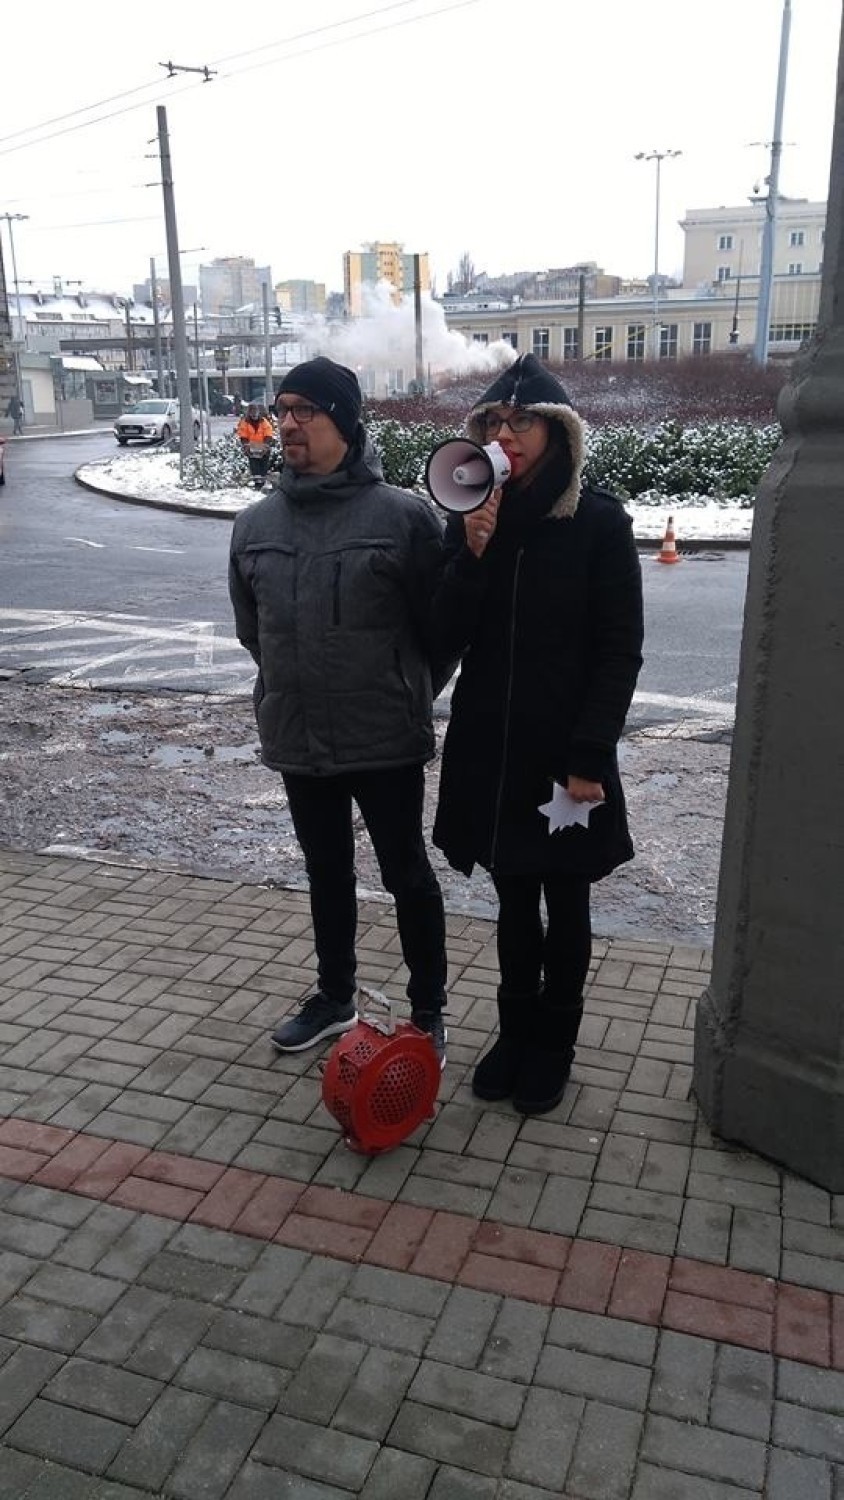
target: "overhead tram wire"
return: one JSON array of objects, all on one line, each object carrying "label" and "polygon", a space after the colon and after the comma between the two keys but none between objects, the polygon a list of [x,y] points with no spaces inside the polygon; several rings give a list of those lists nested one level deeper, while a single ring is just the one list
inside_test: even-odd
[{"label": "overhead tram wire", "polygon": [[[271,59],[266,59],[266,52],[275,48],[290,47],[296,43],[329,31],[337,30],[395,9],[404,8],[417,0],[395,0],[394,4],[303,32],[263,47],[213,60],[217,64],[251,55],[257,50],[265,55],[262,62],[226,73],[220,81],[230,80],[250,71],[346,43],[364,39],[381,31],[391,30],[479,3],[483,0],[458,0],[435,11],[408,17],[385,26],[372,28],[352,35],[329,40],[310,48]],[[5,136],[0,136],[0,156],[43,144],[74,132],[121,116],[147,106],[150,102],[149,98],[57,131],[38,136],[33,140],[20,141],[19,136],[43,130],[50,125],[99,108],[117,98],[124,98],[139,93],[160,92],[162,82],[156,81],[77,109]],[[167,98],[198,86],[191,81],[179,87],[167,91]]]}]

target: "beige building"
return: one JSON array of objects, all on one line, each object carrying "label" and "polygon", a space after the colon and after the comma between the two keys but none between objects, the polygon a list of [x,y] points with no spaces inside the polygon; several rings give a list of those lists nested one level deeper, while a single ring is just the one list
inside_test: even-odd
[{"label": "beige building", "polygon": [[[413,294],[415,286],[415,255],[405,253],[402,245],[395,242],[373,242],[360,251],[346,251],[343,256],[345,313],[347,317],[361,317],[364,312],[363,300],[366,287],[373,291],[380,282],[387,282],[393,288],[393,301],[398,305],[404,296]],[[430,275],[428,257],[427,252],[418,254],[420,287],[423,292],[430,292]]]},{"label": "beige building", "polygon": [[304,279],[289,279],[276,283],[274,290],[276,303],[282,312],[307,315],[324,315],[326,310],[326,284]]},{"label": "beige building", "polygon": [[[476,298],[444,298],[446,325],[483,344],[500,340],[555,363],[582,357],[623,362],[659,357],[668,359],[726,351],[734,347],[752,349],[755,341],[764,200],[754,200],[745,206],[689,211],[681,225],[686,236],[683,285],[660,287],[656,307],[652,289],[624,282],[618,296],[587,297],[581,317],[575,298],[537,301]],[[770,355],[794,353],[814,332],[818,313],[826,204],[781,199],[777,217],[768,347]]]},{"label": "beige building", "polygon": [[199,272],[201,301],[203,313],[208,316],[221,316],[230,315],[248,304],[256,303],[260,306],[262,301],[262,284],[272,287],[270,267],[257,267],[253,258],[238,256],[216,258],[211,263],[201,265]]}]

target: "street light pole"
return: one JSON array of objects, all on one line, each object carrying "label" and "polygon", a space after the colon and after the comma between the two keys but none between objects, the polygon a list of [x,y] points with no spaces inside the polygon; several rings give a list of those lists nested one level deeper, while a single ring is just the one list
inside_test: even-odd
[{"label": "street light pole", "polygon": [[779,173],[782,150],[782,128],[790,32],[791,8],[790,0],[784,0],[782,20],[773,137],[771,144],[770,169],[766,181],[768,189],[766,201],[761,253],[756,334],[754,348],[754,362],[763,367],[767,364],[775,245],[775,235],[779,190]]},{"label": "street light pole", "polygon": [[[14,343],[21,344],[26,348],[26,333],[22,315],[19,285],[12,225],[13,221],[21,221],[29,219],[28,215],[18,213],[14,214],[6,212],[0,215],[7,222],[11,255],[19,338]],[[15,350],[15,366],[16,386],[18,398],[22,403],[23,393],[20,362],[20,348]]]},{"label": "street light pole", "polygon": [[654,360],[659,359],[660,349],[659,299],[659,252],[660,218],[661,168],[663,160],[675,158],[683,153],[679,149],[667,149],[662,151],[640,152],[635,154],[635,160],[654,161],[656,165],[655,184],[655,211],[653,293],[653,311],[652,352]]}]

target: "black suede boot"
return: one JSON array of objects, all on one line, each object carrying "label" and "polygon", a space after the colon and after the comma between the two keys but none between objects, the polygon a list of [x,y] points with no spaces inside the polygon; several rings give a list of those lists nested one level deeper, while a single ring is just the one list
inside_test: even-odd
[{"label": "black suede boot", "polygon": [[513,1092],[513,1106],[522,1114],[542,1114],[554,1109],[562,1100],[573,1062],[576,1041],[583,1012],[583,1004],[565,1007],[553,1004],[542,994],[533,1010],[530,1037],[523,1049]]},{"label": "black suede boot", "polygon": [[498,991],[499,1035],[492,1047],[475,1068],[472,1081],[472,1090],[476,1097],[488,1101],[498,1101],[509,1097],[513,1092],[519,1072],[531,1013],[538,1003],[537,994],[520,994],[508,991],[502,986]]}]

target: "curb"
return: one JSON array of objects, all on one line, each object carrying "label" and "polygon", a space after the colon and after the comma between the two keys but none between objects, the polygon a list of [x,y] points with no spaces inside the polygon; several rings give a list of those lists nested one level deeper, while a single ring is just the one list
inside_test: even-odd
[{"label": "curb", "polygon": [[138,496],[114,491],[92,483],[80,477],[80,473],[78,469],[73,476],[76,483],[90,492],[130,504],[171,511],[189,515],[222,519],[235,519],[242,511],[228,507],[210,507],[199,504],[160,499],[152,496]]}]

